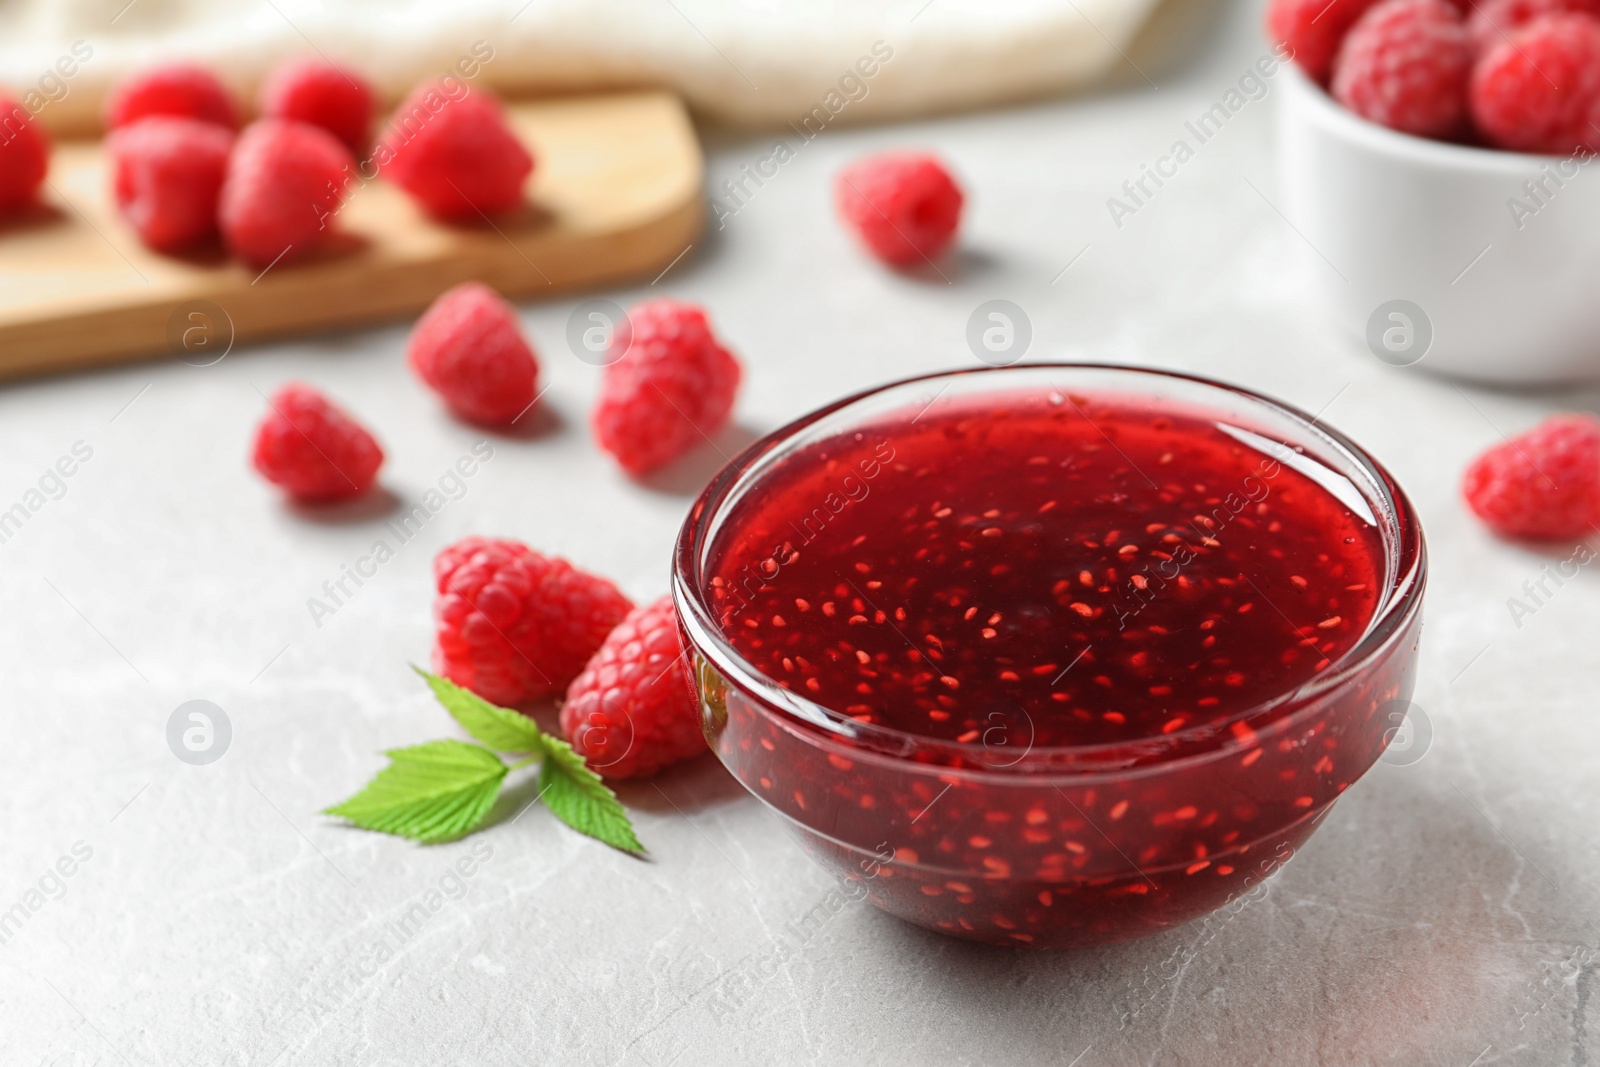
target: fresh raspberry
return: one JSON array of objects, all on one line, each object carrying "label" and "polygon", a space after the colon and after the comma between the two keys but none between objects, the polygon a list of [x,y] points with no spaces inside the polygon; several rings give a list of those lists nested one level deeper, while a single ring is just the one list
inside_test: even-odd
[{"label": "fresh raspberry", "polygon": [[408,342],[408,361],[413,371],[463,419],[488,426],[505,427],[514,422],[535,401],[538,369],[535,354],[524,337],[514,310],[488,285],[471,280],[449,290],[436,299],[415,325]]},{"label": "fresh raspberry", "polygon": [[1600,421],[1586,414],[1558,414],[1529,431],[1486,450],[1466,469],[1461,492],[1474,512],[1495,532],[1507,537],[1536,539],[1577,538],[1594,533],[1600,520]]},{"label": "fresh raspberry", "polygon": [[438,82],[420,85],[399,107],[375,156],[383,173],[411,194],[429,213],[448,221],[469,221],[513,209],[522,203],[524,182],[535,166],[532,157],[512,130],[498,101],[483,92],[457,90],[452,98]]},{"label": "fresh raspberry", "polygon": [[664,597],[649,605],[636,608],[615,628],[569,688],[560,715],[563,734],[594,771],[613,779],[644,777],[709,750],[701,730],[697,701],[688,672],[676,611],[670,597]]},{"label": "fresh raspberry", "polygon": [[1472,64],[1472,49],[1459,10],[1446,0],[1386,0],[1365,12],[1347,34],[1335,61],[1331,93],[1346,107],[1369,120],[1402,132],[1428,137],[1444,137],[1459,129],[1466,113],[1467,86]]},{"label": "fresh raspberry", "polygon": [[266,266],[289,254],[298,259],[326,240],[332,231],[331,216],[339,207],[342,189],[355,163],[343,145],[322,129],[302,123],[276,119],[264,119],[250,125],[240,135],[231,158],[220,199],[219,216],[221,230],[231,251],[254,266]]},{"label": "fresh raspberry", "polygon": [[50,153],[50,141],[42,127],[34,121],[29,111],[4,93],[0,93],[0,213],[8,212],[32,202],[47,173]]},{"label": "fresh raspberry", "polygon": [[1500,147],[1517,151],[1566,155],[1582,147],[1594,150],[1600,146],[1600,20],[1586,14],[1570,12],[1539,16],[1481,55],[1471,77],[1470,92],[1472,115],[1487,140]]},{"label": "fresh raspberry", "polygon": [[369,83],[357,74],[315,58],[308,57],[286,63],[276,69],[263,86],[260,98],[260,111],[263,116],[303,122],[326,130],[358,156],[369,148],[374,109],[374,93]]},{"label": "fresh raspberry", "polygon": [[1266,14],[1266,33],[1274,43],[1287,45],[1296,63],[1312,80],[1326,84],[1345,33],[1377,0],[1272,0]]},{"label": "fresh raspberry", "polygon": [[636,305],[613,333],[610,352],[622,354],[605,368],[599,400],[591,418],[597,443],[613,455],[626,471],[637,476],[657,469],[722,428],[731,412],[742,374],[738,360],[717,342],[703,310],[696,306],[663,298]]},{"label": "fresh raspberry", "polygon": [[1514,32],[1541,15],[1564,12],[1582,12],[1600,17],[1600,0],[1475,0],[1469,8],[1468,29],[1475,51],[1481,54],[1506,39]]},{"label": "fresh raspberry", "polygon": [[239,125],[238,112],[230,93],[218,78],[208,70],[195,65],[179,63],[151,69],[129,77],[113,88],[106,101],[106,126],[115,129],[152,115],[165,115],[191,118],[237,129]]},{"label": "fresh raspberry", "polygon": [[434,657],[435,671],[494,703],[514,707],[564,691],[633,605],[610,581],[578,570],[564,559],[542,555],[515,541],[473,536],[441,550],[434,563],[438,594],[434,608],[437,642]]},{"label": "fresh raspberry", "polygon": [[909,267],[938,256],[953,240],[961,215],[964,196],[942,163],[932,154],[889,152],[861,159],[842,170],[835,182],[835,198],[838,212],[870,252],[894,267]]},{"label": "fresh raspberry", "polygon": [[383,459],[382,450],[368,431],[314,388],[296,381],[283,385],[270,400],[271,409],[258,427],[253,450],[253,465],[267,480],[283,488],[294,500],[304,503],[329,502],[357,497],[371,488]]},{"label": "fresh raspberry", "polygon": [[177,251],[213,239],[217,234],[217,207],[234,139],[232,131],[215,124],[180,117],[155,116],[115,130],[107,140],[115,199],[121,212],[146,245],[159,251]]}]

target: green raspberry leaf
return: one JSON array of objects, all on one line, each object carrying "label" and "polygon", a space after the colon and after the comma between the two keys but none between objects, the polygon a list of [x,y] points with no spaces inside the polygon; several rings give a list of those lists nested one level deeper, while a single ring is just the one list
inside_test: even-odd
[{"label": "green raspberry leaf", "polygon": [[387,751],[391,764],[379,772],[359,793],[324,811],[367,829],[389,833],[430,844],[451,840],[469,833],[483,821],[493,805],[508,768],[494,752],[480,746],[453,740],[444,740]]},{"label": "green raspberry leaf", "polygon": [[567,743],[547,735],[544,740],[545,757],[540,778],[543,799],[552,812],[570,827],[622,851],[637,854],[644,851],[622,806],[614,794]]},{"label": "green raspberry leaf", "polygon": [[542,752],[545,735],[531,719],[515,711],[494,705],[468,690],[419,668],[413,667],[427,682],[442,705],[470,735],[492,749],[509,752]]}]

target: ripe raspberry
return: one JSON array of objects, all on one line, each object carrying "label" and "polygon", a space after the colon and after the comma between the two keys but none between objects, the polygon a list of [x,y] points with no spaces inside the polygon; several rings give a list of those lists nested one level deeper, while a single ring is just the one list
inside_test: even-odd
[{"label": "ripe raspberry", "polygon": [[235,136],[230,130],[215,124],[171,116],[155,116],[113,131],[106,143],[111,163],[114,196],[121,212],[146,245],[159,251],[176,251],[213,239],[217,234],[217,207]]},{"label": "ripe raspberry", "polygon": [[1600,19],[1581,13],[1562,13],[1540,16],[1489,49],[1479,60],[1470,79],[1470,101],[1473,116],[1485,137],[1499,147],[1519,151],[1555,154],[1571,153],[1581,146],[1593,150],[1600,146]]},{"label": "ripe raspberry", "polygon": [[368,431],[314,388],[296,381],[283,385],[270,400],[271,409],[257,429],[252,460],[257,471],[300,503],[330,502],[359,496],[371,488],[383,459],[382,450]]},{"label": "ripe raspberry", "polygon": [[354,162],[345,148],[329,132],[306,124],[277,119],[264,119],[250,125],[238,138],[220,196],[219,217],[221,229],[230,250],[251,264],[264,267],[289,254],[298,259],[326,240],[332,231],[331,216],[338,208],[345,182]]},{"label": "ripe raspberry", "polygon": [[1485,451],[1466,469],[1461,490],[1472,510],[1495,532],[1506,537],[1540,539],[1583,537],[1595,532],[1600,519],[1600,421],[1586,414],[1561,414],[1550,417],[1533,429]]},{"label": "ripe raspberry", "polygon": [[507,427],[535,402],[538,369],[535,355],[522,333],[516,313],[491,287],[473,280],[456,286],[438,297],[413,328],[408,345],[408,361],[413,371],[463,419],[489,426]]},{"label": "ripe raspberry", "polygon": [[371,146],[370,135],[374,112],[374,95],[370,84],[358,75],[315,58],[289,61],[276,69],[263,86],[260,99],[260,111],[263,116],[303,122],[326,130],[358,156]]},{"label": "ripe raspberry", "polygon": [[239,125],[238,113],[229,91],[213,73],[196,65],[178,63],[151,69],[127,78],[111,90],[106,103],[106,126],[115,129],[152,115],[165,115],[191,118],[237,129]]},{"label": "ripe raspberry", "polygon": [[636,305],[612,335],[611,352],[623,354],[605,367],[599,400],[591,418],[597,444],[612,454],[627,472],[637,476],[657,469],[722,428],[731,412],[742,374],[739,361],[716,341],[702,308],[664,298]]},{"label": "ripe raspberry", "polygon": [[1347,31],[1377,0],[1272,0],[1267,10],[1266,21],[1267,34],[1274,43],[1288,45],[1295,61],[1312,80],[1322,84],[1327,83],[1339,47]]},{"label": "ripe raspberry", "polygon": [[1472,64],[1472,50],[1458,9],[1445,0],[1385,0],[1362,15],[1345,38],[1335,61],[1331,92],[1344,106],[1370,120],[1399,131],[1426,137],[1444,137],[1458,130],[1466,113],[1467,86]]},{"label": "ripe raspberry", "polygon": [[963,207],[963,194],[941,162],[931,154],[889,152],[861,159],[840,171],[834,187],[838,212],[872,254],[894,267],[908,267],[938,256],[953,241]]},{"label": "ripe raspberry", "polygon": [[453,99],[439,83],[425,83],[412,92],[390,120],[390,130],[374,155],[383,173],[413,196],[430,213],[444,220],[471,221],[515,208],[522,203],[524,184],[535,163],[510,127],[498,101],[485,93],[457,91]]},{"label": "ripe raspberry", "polygon": [[441,550],[434,563],[438,594],[434,608],[437,642],[434,657],[435,672],[499,705],[517,706],[562,692],[633,605],[611,582],[576,569],[564,559],[543,556],[516,541],[473,536]]},{"label": "ripe raspberry", "polygon": [[1600,17],[1600,0],[1476,0],[1469,8],[1468,24],[1469,34],[1476,52],[1482,54],[1539,16],[1547,14],[1565,12],[1583,12]]},{"label": "ripe raspberry", "polygon": [[592,769],[608,778],[621,779],[650,776],[670,765],[708,751],[687,666],[675,608],[669,596],[634,610],[615,628],[569,688],[560,716],[563,734]]},{"label": "ripe raspberry", "polygon": [[30,112],[10,97],[0,91],[0,214],[32,202],[47,173],[50,153],[50,140],[40,124],[34,122]]}]

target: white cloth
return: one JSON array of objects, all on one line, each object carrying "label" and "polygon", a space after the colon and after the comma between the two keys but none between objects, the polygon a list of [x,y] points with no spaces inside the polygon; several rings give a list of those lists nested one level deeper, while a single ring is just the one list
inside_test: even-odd
[{"label": "white cloth", "polygon": [[450,68],[480,40],[495,50],[482,72],[483,83],[507,92],[578,90],[642,83],[676,88],[700,113],[739,123],[773,125],[800,120],[881,40],[894,53],[849,106],[852,118],[902,116],[978,105],[1066,89],[1092,80],[1118,61],[1157,0],[461,0],[447,4],[414,0],[0,0],[0,82],[20,93],[34,87],[77,40],[94,52],[40,114],[56,130],[92,129],[106,88],[132,69],[180,57],[205,63],[247,95],[282,57],[312,49],[365,70],[388,98],[397,98],[419,80]]}]

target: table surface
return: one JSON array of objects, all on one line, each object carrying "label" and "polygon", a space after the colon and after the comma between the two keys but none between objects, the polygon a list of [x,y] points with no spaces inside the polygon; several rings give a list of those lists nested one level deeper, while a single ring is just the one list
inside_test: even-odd
[{"label": "table surface", "polygon": [[[0,662],[4,667],[0,912],[0,1059],[9,1064],[998,1063],[1589,1063],[1600,1019],[1589,1003],[1600,931],[1590,917],[1600,868],[1600,729],[1590,717],[1600,677],[1590,621],[1600,614],[1600,578],[1587,567],[1518,619],[1507,605],[1573,546],[1538,552],[1494,541],[1457,502],[1458,473],[1475,452],[1558,408],[1596,408],[1596,392],[1495,393],[1387,366],[1326,324],[1310,299],[1319,265],[1274,206],[1273,95],[1250,103],[1119,229],[1105,203],[1265,53],[1255,4],[1216,7],[1184,60],[1158,64],[1093,97],[896,127],[833,129],[805,145],[658,282],[605,294],[623,304],[660,291],[705,303],[749,370],[735,427],[664,475],[633,485],[591,445],[584,425],[599,371],[571,355],[563,338],[576,298],[532,304],[522,312],[550,383],[538,421],[522,438],[490,437],[494,457],[333,614],[314,620],[307,606],[483,437],[443,414],[404,369],[402,326],[240,351],[207,368],[174,362],[12,385],[0,391],[0,511],[22,502],[29,518],[0,545]],[[1376,765],[1258,899],[1219,922],[1113,947],[1062,953],[996,950],[934,936],[854,902],[800,941],[790,924],[825,900],[833,883],[709,757],[622,791],[650,857],[635,861],[569,831],[539,807],[460,842],[431,848],[343,827],[318,813],[381,766],[380,750],[452,733],[407,665],[429,656],[431,555],[469,532],[512,536],[615,578],[637,599],[665,592],[669,550],[692,493],[738,444],[836,396],[902,375],[975,363],[964,338],[970,312],[991,297],[1015,301],[1033,324],[1029,357],[1137,362],[1234,379],[1319,413],[1390,465],[1423,514],[1433,565],[1416,703],[1432,728],[1423,758]],[[946,154],[971,194],[960,253],[937,273],[898,277],[859,256],[830,214],[829,177],[860,152],[928,144]],[[289,377],[316,382],[368,420],[388,450],[381,499],[332,516],[294,513],[246,468],[248,441],[266,392]],[[224,708],[233,732],[224,757],[203,767],[176,760],[165,738],[174,708],[196,698]],[[772,138],[708,134],[710,190],[771,151]]]}]

